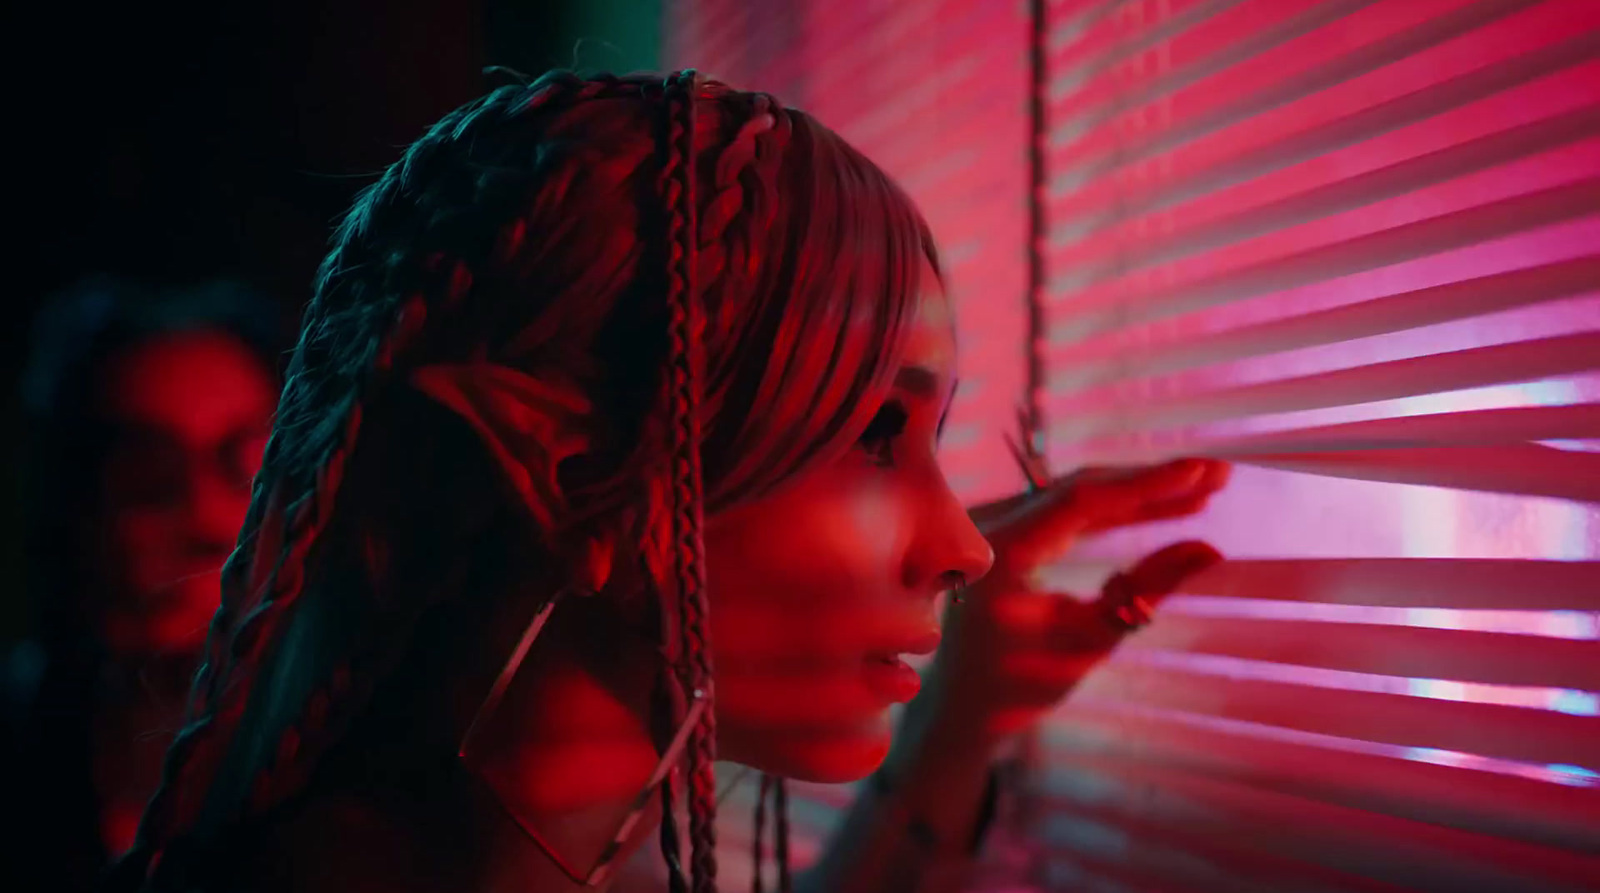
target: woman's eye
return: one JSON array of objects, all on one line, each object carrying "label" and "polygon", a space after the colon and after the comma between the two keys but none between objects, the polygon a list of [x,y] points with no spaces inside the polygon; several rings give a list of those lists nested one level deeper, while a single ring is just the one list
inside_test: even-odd
[{"label": "woman's eye", "polygon": [[881,407],[861,436],[859,444],[874,460],[876,464],[882,467],[890,467],[894,466],[893,453],[894,440],[905,431],[908,420],[908,413],[900,401],[890,400]]}]

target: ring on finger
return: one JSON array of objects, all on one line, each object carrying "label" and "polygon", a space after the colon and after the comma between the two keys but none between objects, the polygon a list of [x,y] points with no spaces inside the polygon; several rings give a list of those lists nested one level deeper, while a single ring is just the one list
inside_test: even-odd
[{"label": "ring on finger", "polygon": [[1102,616],[1110,626],[1120,632],[1130,632],[1148,625],[1152,619],[1153,609],[1151,604],[1138,590],[1132,577],[1123,573],[1118,573],[1111,578],[1104,587],[1102,596],[1096,601]]}]

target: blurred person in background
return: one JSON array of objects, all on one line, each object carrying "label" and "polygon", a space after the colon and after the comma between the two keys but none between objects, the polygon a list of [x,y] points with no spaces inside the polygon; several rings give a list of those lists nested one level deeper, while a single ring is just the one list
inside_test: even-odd
[{"label": "blurred person in background", "polygon": [[10,802],[25,836],[13,840],[16,864],[8,877],[37,882],[48,877],[51,890],[90,887],[108,861],[131,844],[139,813],[159,780],[160,757],[178,724],[208,623],[219,602],[219,574],[244,518],[277,398],[277,310],[237,285],[218,283],[190,289],[149,289],[97,279],[62,294],[39,313],[23,382],[27,445],[25,505],[26,575],[32,637],[6,654],[4,672]]}]

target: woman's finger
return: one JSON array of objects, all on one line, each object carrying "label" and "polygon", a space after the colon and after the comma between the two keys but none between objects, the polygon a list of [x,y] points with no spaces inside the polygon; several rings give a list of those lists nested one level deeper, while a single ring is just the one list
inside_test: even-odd
[{"label": "woman's finger", "polygon": [[1131,569],[1113,576],[1105,585],[1095,605],[1105,624],[1121,634],[1147,624],[1154,608],[1190,578],[1222,561],[1222,556],[1215,548],[1201,541],[1184,541],[1166,547],[1144,558]]},{"label": "woman's finger", "polygon": [[1085,532],[1096,532],[1130,524],[1185,516],[1202,510],[1212,494],[1225,485],[1230,473],[1228,464],[1217,460],[1187,459],[1154,467],[1135,477],[1103,485],[1099,505],[1092,502],[1088,509],[1091,520]]},{"label": "woman's finger", "polygon": [[1097,525],[1088,529],[1085,533],[1093,533],[1131,523],[1140,523],[1174,519],[1191,516],[1204,510],[1209,503],[1213,493],[1209,491],[1201,491],[1185,495],[1177,499],[1143,505],[1135,517],[1127,521],[1102,527]]},{"label": "woman's finger", "polygon": [[1163,596],[1175,590],[1187,579],[1221,562],[1224,558],[1219,551],[1205,541],[1189,540],[1169,545],[1143,558],[1129,571],[1124,574],[1133,588],[1142,594]]},{"label": "woman's finger", "polygon": [[1143,520],[1148,506],[1175,503],[1199,492],[1210,492],[1227,480],[1224,463],[1205,459],[1182,459],[1156,466],[1136,469],[1086,469],[1047,491],[1042,499],[1025,508],[1006,531],[1005,559],[1017,566],[1037,566],[1055,559],[1082,534]]},{"label": "woman's finger", "polygon": [[1068,491],[1086,481],[1109,479],[1140,469],[1121,469],[1099,466],[1084,466],[1068,474],[1051,479],[1043,488],[1025,490],[1007,497],[974,506],[968,510],[969,517],[981,528],[1001,523],[1021,511],[1051,498],[1053,494],[1058,494]]}]

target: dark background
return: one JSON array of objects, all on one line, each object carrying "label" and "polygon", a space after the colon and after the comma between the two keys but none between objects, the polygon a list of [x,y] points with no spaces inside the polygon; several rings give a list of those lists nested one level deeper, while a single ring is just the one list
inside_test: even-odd
[{"label": "dark background", "polygon": [[[142,282],[181,285],[225,276],[258,287],[282,306],[286,348],[332,225],[355,193],[437,117],[486,89],[485,66],[498,65],[533,74],[555,66],[624,71],[658,67],[663,0],[281,0],[271,3],[177,2],[30,2],[9,13],[11,102],[7,106],[8,206],[17,250],[6,295],[0,381],[7,417],[18,419],[17,380],[32,316],[45,296],[89,274],[108,274]],[[14,438],[7,438],[0,459],[8,470],[0,598],[0,638],[20,631],[20,533],[26,521],[15,508],[23,468]]]}]

